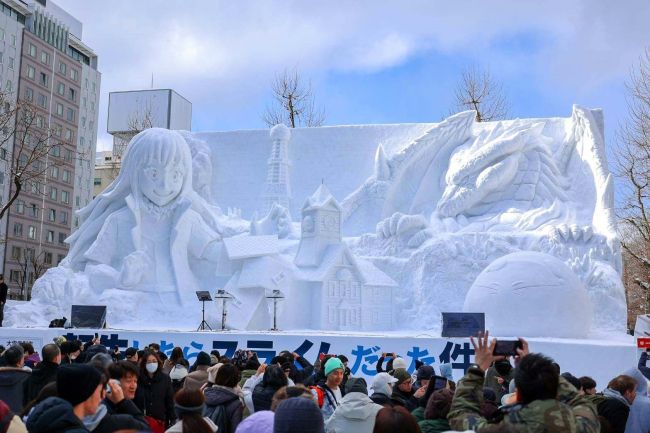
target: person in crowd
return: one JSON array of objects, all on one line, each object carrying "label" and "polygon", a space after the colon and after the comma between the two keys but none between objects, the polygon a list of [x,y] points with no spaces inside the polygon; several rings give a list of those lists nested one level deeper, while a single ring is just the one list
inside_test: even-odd
[{"label": "person in crowd", "polygon": [[220,432],[225,433],[234,433],[243,417],[244,408],[242,391],[239,387],[240,375],[238,368],[233,364],[224,364],[217,372],[214,383],[214,385],[204,390],[205,400],[207,408],[205,413],[218,427]]},{"label": "person in crowd", "polygon": [[298,397],[303,397],[315,401],[310,389],[301,384],[298,384],[293,386],[286,386],[281,388],[273,395],[271,407],[271,411],[275,411],[280,402],[289,398]]},{"label": "person in crowd", "polygon": [[579,390],[582,395],[592,395],[596,394],[596,389],[597,385],[594,379],[588,376],[584,376],[579,378],[580,385]]},{"label": "person in crowd", "polygon": [[41,362],[38,352],[36,352],[31,342],[21,342],[20,344],[24,350],[25,362],[25,366],[33,369],[35,365]]},{"label": "person in crowd", "polygon": [[207,417],[203,415],[205,408],[205,399],[203,393],[199,390],[180,389],[176,394],[174,398],[174,407],[178,422],[165,431],[165,433],[214,433],[218,431],[217,426]]},{"label": "person in crowd", "polygon": [[34,407],[27,420],[26,427],[30,433],[85,433],[90,431],[84,426],[82,420],[87,416],[95,414],[101,402],[103,393],[102,374],[94,367],[83,364],[62,365],[56,372],[56,388],[58,397],[50,397],[44,400]]},{"label": "person in crowd", "polygon": [[373,392],[370,397],[373,402],[380,405],[385,406],[387,405],[392,406],[391,396],[393,392],[394,385],[397,381],[397,379],[385,372],[376,374],[371,385]]},{"label": "person in crowd", "polygon": [[[111,433],[120,430],[148,430],[149,426],[141,411],[135,405],[132,401],[134,393],[130,394],[132,398],[127,398],[127,394],[121,385],[119,379],[112,378],[106,381],[105,386],[105,398],[93,415],[89,415],[84,418],[83,422],[87,429],[93,433]],[[116,371],[116,366],[112,365],[109,368],[115,375]],[[137,372],[135,368],[128,366]]]},{"label": "person in crowd", "polygon": [[2,325],[4,317],[4,308],[7,300],[8,288],[7,284],[5,283],[3,274],[0,274],[0,327],[4,326]]},{"label": "person in crowd", "polygon": [[25,385],[32,372],[23,369],[24,363],[24,349],[19,344],[14,344],[4,351],[3,356],[5,362],[5,366],[0,368],[0,400],[5,402],[9,407],[11,411],[15,413],[19,412],[27,401],[25,393]]},{"label": "person in crowd", "polygon": [[27,419],[33,408],[41,402],[48,398],[57,396],[56,387],[56,381],[49,383],[43,387],[36,398],[28,402],[22,409],[19,413],[19,416],[25,420]]},{"label": "person in crowd", "polygon": [[502,401],[503,397],[510,392],[509,390],[510,384],[513,380],[514,376],[514,370],[509,360],[510,359],[501,359],[494,362],[487,370],[485,376],[485,386],[492,388],[496,395],[497,401]]},{"label": "person in crowd", "polygon": [[240,381],[240,387],[244,388],[243,387],[246,381],[251,377],[255,375],[257,370],[261,365],[259,361],[256,353],[252,351],[248,351],[247,355],[247,359],[245,363],[241,369],[241,374],[242,378]]},{"label": "person in crowd", "polygon": [[487,332],[476,340],[472,336],[471,341],[475,351],[475,364],[471,366],[459,384],[453,399],[448,419],[452,429],[461,431],[471,429],[478,433],[484,433],[490,429],[511,425],[518,429],[522,433],[551,431],[558,432],[599,433],[600,425],[594,404],[585,397],[580,395],[576,389],[559,376],[559,372],[550,358],[540,354],[529,354],[528,343],[521,338],[522,348],[517,349],[516,366],[514,376],[518,404],[507,408],[502,421],[493,428],[481,414],[480,403],[482,399],[485,371],[493,362],[504,358],[493,355],[496,339],[489,340],[489,333]]},{"label": "person in crowd", "polygon": [[0,400],[0,430],[4,433],[27,433],[27,429],[22,420],[19,416],[14,413],[4,401]]},{"label": "person in crowd", "polygon": [[61,364],[65,365],[74,363],[80,355],[82,346],[80,340],[72,340],[70,341],[66,341],[61,344],[60,348],[62,356]]},{"label": "person in crowd", "polygon": [[397,432],[404,433],[422,433],[414,417],[402,406],[384,406],[377,414],[373,431],[373,433],[393,433]]},{"label": "person in crowd", "polygon": [[344,355],[340,354],[336,356],[342,363],[344,367],[343,379],[342,380],[340,386],[342,389],[346,389],[345,388],[347,381],[351,375],[351,371],[349,367],[348,366],[348,358]]},{"label": "person in crowd", "polygon": [[158,429],[169,427],[175,418],[173,394],[172,385],[169,376],[162,372],[162,362],[155,352],[149,351],[142,356],[140,364],[137,389],[133,400],[137,407],[143,412],[145,416],[149,417],[148,421],[150,425]]},{"label": "person in crowd", "polygon": [[413,381],[411,376],[406,369],[399,368],[394,370],[392,375],[397,379],[391,397],[393,404],[403,406],[410,412],[411,412],[417,408],[419,399],[425,395],[427,387],[421,388],[414,392],[412,388]]},{"label": "person in crowd", "polygon": [[61,352],[59,348],[56,344],[51,343],[43,346],[41,353],[43,361],[40,362],[32,371],[32,373],[26,383],[26,387],[25,391],[26,395],[26,400],[33,400],[44,386],[49,383],[56,381],[57,371],[61,362]]},{"label": "person in crowd", "polygon": [[[189,370],[189,363],[184,357],[183,351],[181,347],[174,347],[169,358],[164,361],[162,370],[165,374],[169,374],[174,367],[178,365],[182,366],[187,370]],[[156,352],[158,354],[159,352],[159,348]]]},{"label": "person in crowd", "polygon": [[572,374],[569,372],[565,372],[560,375],[564,378],[564,379],[572,385],[578,390],[582,389],[581,388],[580,380]]},{"label": "person in crowd", "polygon": [[650,397],[648,397],[648,384],[646,379],[638,368],[633,368],[624,372],[624,374],[633,378],[637,381],[637,394],[630,408],[630,412],[628,418],[625,429],[625,433],[646,433],[650,432]]},{"label": "person in crowd", "polygon": [[325,424],[325,431],[329,433],[372,433],[374,428],[375,420],[378,411],[382,409],[382,406],[375,403],[369,398],[366,381],[362,378],[350,378],[346,384],[345,389],[345,395],[342,399],[340,404]]},{"label": "person in crowd", "polygon": [[253,414],[243,420],[237,428],[236,433],[273,433],[274,421],[274,412],[270,411],[261,411]]},{"label": "person in crowd", "polygon": [[211,361],[211,365],[215,365],[218,363],[221,356],[219,351],[217,350],[212,350],[210,353]]},{"label": "person in crowd", "polygon": [[[382,353],[382,356],[378,359],[376,367],[377,373],[386,372],[391,373],[394,369],[401,368],[407,369],[406,362],[395,353]],[[386,361],[386,369],[383,368],[384,361]],[[394,363],[397,362],[397,364]]]},{"label": "person in crowd", "polygon": [[191,371],[185,379],[183,387],[187,389],[199,389],[208,383],[208,369],[211,365],[210,355],[205,352],[199,352],[195,362],[190,369]]},{"label": "person in crowd", "polygon": [[647,366],[648,359],[649,357],[650,349],[647,349],[641,353],[638,363],[638,368],[647,380],[650,380],[650,367]]},{"label": "person in crowd", "polygon": [[286,362],[290,364],[289,378],[296,384],[304,384],[310,376],[312,376],[315,367],[306,359],[295,352],[292,353],[286,350],[279,353],[278,356],[283,358],[282,365]]},{"label": "person in crowd", "polygon": [[446,388],[445,388],[434,391],[428,399],[424,415],[424,420],[418,422],[419,427],[423,433],[441,433],[450,430],[450,428],[447,416],[451,407],[452,400],[454,395],[452,391]]},{"label": "person in crowd", "polygon": [[270,410],[273,396],[278,389],[288,385],[288,379],[280,367],[276,365],[270,365],[262,364],[258,370],[255,376],[251,377],[246,383],[244,387],[244,392],[252,388],[251,398],[253,407],[248,407],[251,413],[263,410]]},{"label": "person in crowd", "polygon": [[87,363],[96,367],[102,371],[107,370],[109,366],[113,364],[113,358],[107,353],[98,353],[92,357]]},{"label": "person in crowd", "polygon": [[416,379],[413,385],[413,389],[416,390],[422,387],[428,386],[429,382],[435,374],[434,368],[429,365],[421,365],[417,370],[416,375]]},{"label": "person in crowd", "polygon": [[598,400],[597,407],[598,414],[607,420],[609,424],[616,433],[625,433],[625,429],[631,406],[636,398],[637,382],[634,378],[626,375],[619,375],[610,381],[607,387],[601,395],[605,398]]},{"label": "person in crowd", "polygon": [[324,433],[324,424],[322,412],[314,402],[304,398],[290,398],[281,402],[278,406],[274,414],[274,433]]},{"label": "person in crowd", "polygon": [[488,387],[483,387],[483,402],[481,405],[481,415],[489,421],[490,421],[494,418],[498,411],[498,407],[496,397],[496,393],[492,389]]},{"label": "person in crowd", "polygon": [[322,412],[324,420],[328,420],[340,404],[343,397],[340,387],[343,377],[345,367],[339,358],[335,357],[331,357],[325,362],[323,373],[326,379],[321,381],[311,390]]},{"label": "person in crowd", "polygon": [[219,363],[218,363],[208,368],[207,373],[208,371],[208,381],[206,385],[208,387],[214,385],[214,380],[215,382],[216,375],[220,367],[224,365],[225,364]]},{"label": "person in crowd", "polygon": [[149,344],[148,349],[154,352],[162,362],[166,361],[168,359],[167,355],[160,350],[160,345],[156,343],[153,343]]},{"label": "person in crowd", "polygon": [[138,355],[138,350],[132,347],[130,347],[126,349],[124,353],[126,362],[127,361],[129,361],[137,365],[139,360]]},{"label": "person in crowd", "polygon": [[98,354],[106,354],[110,356],[109,351],[106,346],[101,343],[101,337],[97,336],[89,342],[85,344],[84,355],[83,362],[89,362],[92,358]]}]

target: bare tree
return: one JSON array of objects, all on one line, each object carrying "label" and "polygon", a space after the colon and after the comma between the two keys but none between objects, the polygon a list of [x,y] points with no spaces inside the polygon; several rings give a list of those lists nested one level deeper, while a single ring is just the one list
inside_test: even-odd
[{"label": "bare tree", "polygon": [[476,110],[476,122],[499,120],[505,119],[508,114],[508,101],[504,91],[502,85],[494,79],[488,69],[483,70],[476,66],[464,69],[460,79],[457,83],[454,91],[455,99],[455,105],[452,114],[462,111],[469,110]]},{"label": "bare tree", "polygon": [[[11,157],[7,173],[13,185],[8,201],[0,206],[0,219],[2,219],[26,186],[31,186],[34,190],[42,188],[41,179],[51,167],[63,165],[64,161],[64,145],[69,143],[63,136],[62,128],[48,128],[45,118],[41,115],[36,107],[26,102],[11,103],[6,93],[0,93],[0,147],[7,149]],[[83,159],[83,155],[76,156]]]},{"label": "bare tree", "polygon": [[646,49],[645,53],[640,57],[638,65],[632,71],[627,84],[627,98],[628,118],[619,131],[618,137],[619,145],[616,151],[616,173],[620,180],[619,191],[621,197],[618,213],[620,232],[627,268],[626,288],[629,302],[631,298],[645,300],[644,313],[650,312],[650,49]]},{"label": "bare tree", "polygon": [[152,128],[154,123],[152,106],[149,102],[136,111],[130,114],[127,122],[129,133],[132,137],[146,129]]},{"label": "bare tree", "polygon": [[316,108],[314,100],[314,96],[310,82],[304,83],[296,69],[292,71],[285,70],[281,74],[276,75],[272,83],[273,103],[266,110],[262,118],[267,126],[272,126],[282,123],[292,128],[299,126],[306,126],[310,127],[321,126],[324,121],[324,111],[320,108]]},{"label": "bare tree", "polygon": [[19,263],[18,283],[20,291],[19,295],[19,299],[25,300],[29,300],[29,290],[33,284],[48,268],[52,266],[52,260],[51,253],[47,253],[41,250],[37,255],[34,248],[26,247],[14,259]]}]

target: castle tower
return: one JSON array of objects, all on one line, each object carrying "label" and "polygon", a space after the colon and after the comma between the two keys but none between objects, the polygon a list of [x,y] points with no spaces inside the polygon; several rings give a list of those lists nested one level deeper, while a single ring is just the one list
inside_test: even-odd
[{"label": "castle tower", "polygon": [[282,124],[278,124],[270,130],[270,135],[272,142],[271,154],[267,162],[267,177],[264,191],[262,195],[263,202],[261,207],[264,215],[270,210],[274,203],[276,203],[290,210],[291,191],[290,187],[289,170],[290,164],[288,154],[288,144],[291,138],[291,132],[289,128]]},{"label": "castle tower", "polygon": [[331,245],[337,245],[341,243],[341,207],[324,184],[321,184],[312,196],[308,198],[302,208],[301,237],[299,247],[294,262],[297,266],[308,267],[319,266],[327,247]]}]

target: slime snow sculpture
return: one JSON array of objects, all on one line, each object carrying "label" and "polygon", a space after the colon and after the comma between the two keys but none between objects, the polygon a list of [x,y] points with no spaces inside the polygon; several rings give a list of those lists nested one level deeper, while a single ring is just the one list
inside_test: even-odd
[{"label": "slime snow sculpture", "polygon": [[[379,331],[400,330],[439,332],[442,311],[484,311],[493,331],[531,336],[584,337],[605,332],[623,332],[627,310],[621,278],[622,266],[614,216],[613,182],[606,165],[602,112],[574,107],[571,117],[476,123],[474,112],[459,113],[437,124],[369,125],[289,129],[280,125],[269,130],[179,134],[157,130],[141,134],[132,142],[118,180],[82,212],[83,227],[71,237],[71,252],[61,266],[49,270],[34,286],[34,302],[6,311],[13,324],[43,324],[68,313],[70,303],[107,304],[109,324],[128,328],[161,327],[191,329],[200,313],[192,290],[224,288],[238,298],[229,307],[227,326],[235,329],[262,330],[271,328],[272,309],[267,297],[278,290],[285,297],[279,307],[279,327],[290,330],[309,329]],[[161,192],[147,176],[153,168],[172,177]],[[211,307],[207,318],[213,325],[221,311]],[[300,227],[291,221],[291,214],[301,216]],[[224,216],[216,202],[233,210]],[[261,207],[269,212],[259,220],[256,213]]]}]

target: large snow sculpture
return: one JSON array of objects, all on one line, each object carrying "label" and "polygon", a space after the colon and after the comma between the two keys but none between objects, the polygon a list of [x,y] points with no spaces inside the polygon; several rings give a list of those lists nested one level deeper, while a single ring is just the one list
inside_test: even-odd
[{"label": "large snow sculpture", "polygon": [[587,336],[591,326],[592,316],[592,307],[586,288],[575,273],[560,260],[548,254],[536,252],[517,252],[499,258],[486,267],[478,276],[467,294],[463,309],[469,312],[484,312],[486,316],[486,328],[495,335],[506,336],[525,336],[530,337],[549,336],[573,338],[583,338]]}]

